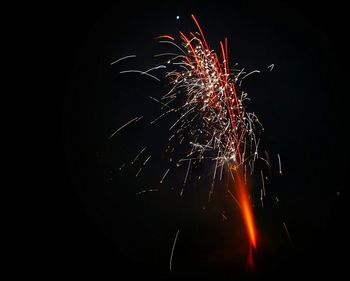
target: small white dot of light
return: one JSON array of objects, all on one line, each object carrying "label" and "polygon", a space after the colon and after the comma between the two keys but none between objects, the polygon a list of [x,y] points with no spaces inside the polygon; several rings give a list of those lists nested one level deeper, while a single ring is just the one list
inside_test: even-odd
[{"label": "small white dot of light", "polygon": [[176,16],[176,18],[178,21],[180,17],[178,16]]}]

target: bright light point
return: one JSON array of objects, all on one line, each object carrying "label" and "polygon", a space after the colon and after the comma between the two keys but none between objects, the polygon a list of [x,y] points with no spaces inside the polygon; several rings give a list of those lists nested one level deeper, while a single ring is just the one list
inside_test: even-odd
[{"label": "bright light point", "polygon": [[176,16],[176,18],[178,21],[180,17],[178,16]]}]

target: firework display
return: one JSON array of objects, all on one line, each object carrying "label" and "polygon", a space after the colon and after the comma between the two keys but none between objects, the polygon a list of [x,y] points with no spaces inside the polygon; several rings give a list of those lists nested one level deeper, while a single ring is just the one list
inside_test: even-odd
[{"label": "firework display", "polygon": [[[149,123],[153,124],[170,114],[175,114],[178,118],[168,127],[169,143],[167,150],[174,153],[180,145],[186,148],[179,158],[174,157],[170,159],[176,166],[187,165],[186,171],[180,190],[181,197],[186,186],[191,168],[204,162],[210,163],[212,176],[208,194],[209,203],[216,186],[222,184],[223,175],[229,176],[231,182],[226,191],[240,210],[245,226],[250,248],[248,261],[252,264],[252,251],[256,249],[258,244],[258,236],[252,206],[252,201],[249,190],[249,177],[255,172],[255,162],[260,159],[265,165],[269,165],[268,155],[263,157],[259,151],[260,136],[263,131],[263,127],[255,113],[247,111],[247,103],[250,99],[245,91],[239,89],[243,80],[253,73],[258,73],[258,70],[247,72],[235,63],[232,67],[229,63],[229,46],[227,38],[219,43],[220,51],[217,52],[210,48],[196,17],[192,14],[192,18],[197,30],[186,35],[180,31],[178,36],[162,35],[155,38],[160,43],[169,45],[177,52],[168,52],[155,55],[155,57],[165,58],[163,63],[155,66],[145,71],[137,70],[124,70],[119,73],[138,73],[159,81],[163,81],[151,72],[161,69],[165,70],[164,78],[170,86],[168,91],[160,99],[149,97],[161,106],[162,113]],[[125,127],[142,120],[142,116],[133,118],[111,134],[110,138]],[[263,199],[266,195],[263,172],[261,169],[258,173],[262,183],[260,200],[263,207]],[[176,169],[168,168],[158,182],[163,183],[170,172],[176,173]],[[148,155],[135,175],[138,177],[142,169],[149,161],[152,155]],[[146,151],[147,147],[143,147],[131,162],[132,164]],[[136,57],[136,55],[129,55],[110,63],[115,64],[122,60]],[[153,188],[140,191],[136,194],[159,190]],[[179,231],[178,230],[173,247],[173,251]]]},{"label": "firework display", "polygon": [[[54,195],[44,194],[43,202],[47,202],[55,213],[40,224],[48,231],[39,230],[39,240],[54,235],[45,246],[55,259],[47,259],[49,264],[56,265],[61,273],[91,276],[93,271],[118,278],[161,280],[318,280],[328,276],[332,281],[346,274],[346,250],[348,203],[348,153],[345,139],[348,113],[344,36],[341,12],[347,10],[338,5],[298,5],[282,1],[139,1],[119,1],[112,5],[58,6],[46,12],[57,12],[52,33],[55,39],[45,50],[55,73],[47,72],[57,81],[45,89],[48,94],[42,101],[50,111],[55,103],[61,108],[58,144],[63,162],[56,162],[63,171],[61,180],[54,176],[44,183]],[[46,137],[39,144],[48,143],[47,154],[52,153],[53,145]],[[45,130],[53,126],[44,116]],[[53,222],[53,230],[47,229],[46,222]],[[329,21],[330,14],[340,15]],[[51,94],[52,87],[58,94]]]}]

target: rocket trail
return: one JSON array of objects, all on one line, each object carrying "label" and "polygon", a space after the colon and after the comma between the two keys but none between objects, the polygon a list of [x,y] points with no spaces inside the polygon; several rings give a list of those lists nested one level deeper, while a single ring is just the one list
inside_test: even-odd
[{"label": "rocket trail", "polygon": [[256,228],[254,220],[254,216],[251,207],[247,191],[247,186],[243,181],[240,174],[236,174],[235,181],[236,179],[236,186],[238,197],[238,201],[240,202],[241,208],[242,217],[243,217],[247,233],[249,238],[250,244],[253,248],[254,249],[256,249],[257,244],[256,239]]}]

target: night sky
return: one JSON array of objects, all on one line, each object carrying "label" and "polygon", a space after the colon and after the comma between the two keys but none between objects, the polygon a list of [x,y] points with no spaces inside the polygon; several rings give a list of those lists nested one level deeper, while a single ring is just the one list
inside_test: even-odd
[{"label": "night sky", "polygon": [[[261,280],[265,278],[283,280],[299,278],[317,280],[324,276],[335,278],[346,272],[347,261],[348,185],[349,154],[346,134],[347,128],[348,91],[346,87],[347,73],[344,58],[346,51],[342,41],[346,39],[344,8],[332,3],[305,4],[301,1],[262,1],[254,4],[241,1],[163,1],[146,1],[142,4],[128,1],[118,4],[105,4],[63,5],[57,8],[57,45],[60,76],[63,82],[61,94],[63,123],[61,150],[62,175],[57,188],[59,203],[55,209],[57,220],[54,243],[51,249],[54,270],[64,275],[70,272],[81,277],[110,274],[112,278],[122,278],[123,274],[143,280]],[[211,47],[218,50],[220,40],[228,36],[230,50],[229,59],[250,70],[258,69],[263,72],[244,81],[242,87],[252,100],[248,105],[259,117],[265,128],[262,140],[271,157],[272,176],[266,188],[271,195],[266,202],[266,209],[261,209],[256,198],[254,211],[261,240],[255,255],[256,268],[252,271],[246,269],[241,224],[238,214],[232,209],[227,213],[232,219],[223,223],[220,212],[223,202],[219,194],[212,204],[206,204],[207,188],[205,182],[193,183],[183,198],[179,197],[179,187],[183,178],[183,172],[170,176],[160,191],[140,196],[134,194],[147,187],[154,186],[166,169],[167,159],[164,153],[171,117],[154,126],[141,122],[127,128],[109,141],[109,134],[135,116],[143,115],[146,121],[159,115],[160,107],[147,96],[160,97],[169,86],[135,74],[121,75],[119,71],[130,69],[148,69],[155,64],[154,54],[171,50],[168,46],[156,44],[155,37],[164,34],[176,35],[179,30],[187,32],[194,31],[195,26],[190,17],[192,13],[196,15]],[[121,173],[118,169],[123,163],[129,161],[146,145],[154,156],[154,162],[138,179],[134,178],[137,168],[130,165]],[[173,271],[169,272],[169,256],[177,228],[180,230],[173,261]],[[111,66],[110,62],[129,54],[136,54],[137,58]],[[278,175],[277,152],[282,156],[283,177]],[[288,240],[283,224],[287,225],[293,242]],[[281,200],[275,207],[275,195]],[[272,72],[266,67],[275,64]]]}]

